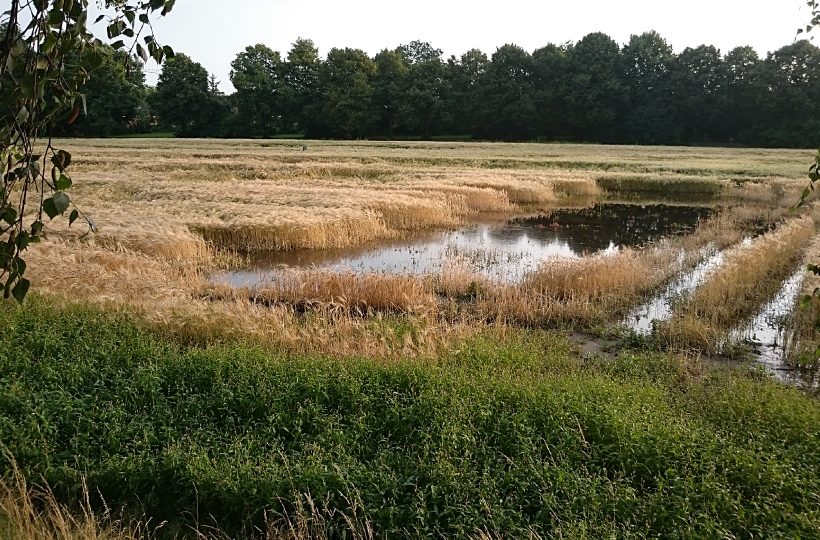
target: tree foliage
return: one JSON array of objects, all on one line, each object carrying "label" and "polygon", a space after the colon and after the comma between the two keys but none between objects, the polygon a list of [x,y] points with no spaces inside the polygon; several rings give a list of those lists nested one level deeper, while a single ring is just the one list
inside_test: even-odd
[{"label": "tree foliage", "polygon": [[71,153],[52,146],[50,136],[56,126],[71,124],[87,109],[87,100],[82,91],[95,71],[100,69],[121,50],[128,61],[134,54],[145,62],[150,57],[159,62],[173,54],[170,48],[159,46],[153,35],[150,15],[157,13],[165,16],[173,7],[175,0],[105,0],[99,3],[106,11],[95,22],[105,21],[108,47],[88,30],[88,0],[11,0],[10,8],[0,16],[0,102],[3,106],[0,128],[0,177],[0,285],[4,295],[22,301],[30,287],[23,255],[29,245],[40,240],[46,222],[68,212],[70,225],[84,215],[73,204],[67,192],[72,183],[69,169],[72,159]]},{"label": "tree foliage", "polygon": [[[231,64],[231,81],[236,89],[234,104],[238,114],[242,119],[243,131],[250,136],[266,136],[276,133],[282,126],[280,112],[284,105],[284,69],[280,54],[261,44],[257,44],[240,53]],[[173,89],[173,84],[168,84],[169,89]]]},{"label": "tree foliage", "polygon": [[[637,144],[737,144],[753,146],[814,146],[820,142],[820,98],[815,81],[820,77],[820,49],[808,41],[797,41],[760,58],[752,47],[738,47],[725,54],[709,44],[688,48],[677,54],[662,36],[653,31],[633,36],[622,47],[604,33],[591,33],[576,43],[549,44],[531,53],[514,44],[505,44],[489,57],[477,48],[443,61],[441,51],[428,42],[416,41],[378,52],[373,58],[356,49],[334,49],[322,60],[312,40],[298,39],[285,58],[261,44],[241,51],[232,64],[231,78],[236,90],[231,96],[211,96],[212,106],[205,115],[200,102],[206,102],[202,70],[186,74],[192,81],[174,79],[167,83],[171,100],[176,86],[184,94],[192,84],[199,88],[198,98],[158,112],[165,127],[187,136],[220,134],[241,137],[260,137],[300,133],[310,137],[372,138],[458,136],[507,140],[537,139]],[[181,117],[201,125],[192,130]]]}]

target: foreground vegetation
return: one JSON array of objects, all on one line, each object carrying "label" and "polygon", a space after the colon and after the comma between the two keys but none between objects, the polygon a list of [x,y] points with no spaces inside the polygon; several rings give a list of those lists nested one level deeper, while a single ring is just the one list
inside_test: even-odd
[{"label": "foreground vegetation", "polygon": [[197,521],[237,534],[302,517],[321,520],[327,537],[356,524],[382,535],[557,535],[579,537],[662,535],[666,537],[783,535],[810,537],[820,533],[820,404],[800,392],[769,381],[759,373],[716,370],[664,356],[627,354],[615,362],[582,361],[557,333],[517,332],[501,342],[490,336],[472,338],[453,352],[424,360],[384,363],[362,358],[342,361],[316,356],[290,356],[238,345],[200,349],[179,346],[137,329],[124,318],[81,307],[55,313],[47,303],[36,300],[23,309],[5,305],[0,320],[6,330],[0,339],[0,438],[27,478],[48,483],[62,501],[81,500],[85,478],[93,505],[126,506],[128,515],[152,519],[167,535]]}]

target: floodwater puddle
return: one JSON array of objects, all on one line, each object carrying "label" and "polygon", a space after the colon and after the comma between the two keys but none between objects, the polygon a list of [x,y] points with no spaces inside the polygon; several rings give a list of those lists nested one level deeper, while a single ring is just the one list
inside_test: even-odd
[{"label": "floodwater puddle", "polygon": [[777,293],[751,318],[730,332],[728,339],[731,342],[743,342],[753,345],[755,349],[755,355],[759,361],[772,367],[779,367],[781,361],[785,355],[791,322],[791,317],[797,304],[802,287],[805,274],[805,270],[801,267],[784,281]]},{"label": "floodwater puddle", "polygon": [[672,315],[673,305],[675,301],[692,292],[704,282],[709,273],[722,264],[725,252],[708,246],[703,249],[703,258],[693,269],[683,269],[685,252],[680,252],[679,263],[682,267],[676,277],[671,281],[655,296],[647,302],[634,309],[624,320],[624,324],[639,335],[650,335],[654,328],[655,322],[668,320]]},{"label": "floodwater puddle", "polygon": [[638,246],[670,236],[690,233],[704,220],[712,216],[715,210],[706,207],[602,203],[579,209],[560,209],[538,215],[499,221],[479,221],[458,230],[424,234],[374,246],[352,249],[282,251],[257,255],[251,258],[247,267],[215,274],[211,279],[216,282],[238,286],[253,286],[275,281],[277,272],[289,268],[312,268],[338,272],[404,274],[416,275],[435,274],[454,268],[483,276],[493,281],[517,282],[549,258],[574,258],[595,253],[616,252],[620,247]]},{"label": "floodwater puddle", "polygon": [[[801,266],[784,281],[775,295],[759,308],[757,313],[730,331],[725,338],[724,347],[742,343],[750,348],[748,355],[752,361],[764,367],[781,380],[795,384],[817,386],[816,374],[810,374],[811,381],[807,381],[806,374],[792,368],[786,362],[792,337],[793,316],[805,278],[805,269]],[[710,273],[722,264],[725,252],[707,246],[704,250],[704,257],[694,269],[684,270],[652,299],[636,308],[624,319],[623,324],[638,335],[651,336],[656,322],[668,320],[672,316],[673,304],[678,300],[690,294],[703,283]],[[749,243],[752,239],[746,238],[742,243]]]},{"label": "floodwater puddle", "polygon": [[[679,254],[678,263],[679,267],[676,272],[676,276],[648,301],[634,308],[622,322],[625,326],[640,335],[650,335],[653,330],[655,323],[667,320],[672,316],[673,306],[676,301],[690,294],[702,284],[710,274],[722,264],[725,257],[725,250],[720,250],[710,244],[702,248],[700,254],[700,262],[692,268],[687,268],[685,264],[686,254],[682,249]],[[740,246],[749,246],[752,241],[752,237],[746,237],[740,242]]]},{"label": "floodwater puddle", "polygon": [[752,317],[731,331],[727,338],[727,343],[744,343],[752,347],[751,356],[755,362],[762,365],[782,381],[802,384],[806,383],[803,374],[789,366],[786,362],[793,330],[793,315],[798,303],[806,273],[805,268],[801,266],[789,277],[785,280],[776,294]]}]

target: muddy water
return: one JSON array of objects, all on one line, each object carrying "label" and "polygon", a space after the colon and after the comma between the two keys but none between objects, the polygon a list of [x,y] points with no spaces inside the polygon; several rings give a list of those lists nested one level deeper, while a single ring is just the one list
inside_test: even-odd
[{"label": "muddy water", "polygon": [[466,270],[495,281],[518,282],[543,261],[555,257],[574,258],[593,253],[614,252],[625,246],[639,246],[664,237],[692,232],[704,220],[713,215],[713,210],[705,207],[603,203],[581,209],[562,209],[541,215],[498,221],[479,221],[459,230],[417,235],[402,240],[359,249],[333,250],[303,250],[269,253],[253,257],[246,268],[212,275],[213,281],[240,286],[252,286],[275,280],[277,271],[286,268],[314,268],[342,272],[404,274],[433,274],[452,269]]}]

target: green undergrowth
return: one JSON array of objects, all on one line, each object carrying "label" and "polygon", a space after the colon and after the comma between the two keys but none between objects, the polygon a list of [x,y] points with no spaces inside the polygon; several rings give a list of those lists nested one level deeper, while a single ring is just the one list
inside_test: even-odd
[{"label": "green undergrowth", "polygon": [[820,401],[771,381],[757,372],[716,370],[660,355],[628,355],[615,361],[581,360],[560,334],[522,331],[504,340],[478,337],[440,358],[409,361],[291,357],[243,345],[190,349],[136,328],[124,318],[81,307],[56,312],[36,297],[23,309],[0,303],[0,441],[31,481],[48,483],[64,501],[78,500],[84,478],[94,499],[165,524],[159,534],[175,535],[196,519],[242,537],[271,519],[309,507],[310,495],[330,537],[340,537],[348,519],[371,526],[377,537],[470,536],[482,531],[517,538],[535,532],[546,537],[817,537],[820,533]]}]

